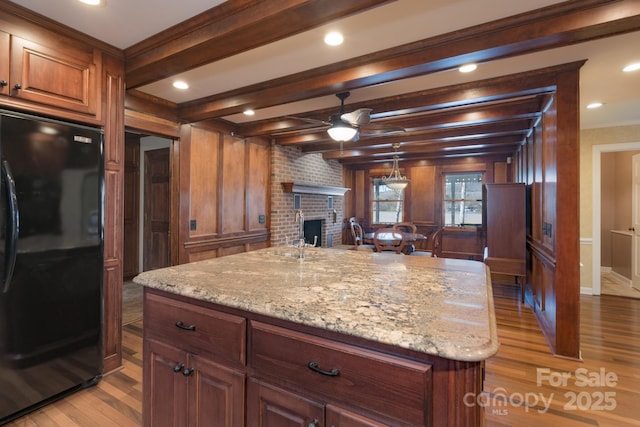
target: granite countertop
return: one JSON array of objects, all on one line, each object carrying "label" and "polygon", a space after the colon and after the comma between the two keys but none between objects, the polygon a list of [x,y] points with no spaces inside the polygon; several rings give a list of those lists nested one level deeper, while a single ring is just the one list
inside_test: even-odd
[{"label": "granite countertop", "polygon": [[484,263],[473,261],[320,248],[307,248],[304,259],[299,261],[295,248],[274,247],[145,272],[134,278],[134,282],[147,287],[243,310],[384,343],[450,359],[465,361],[481,361],[497,353],[498,344],[491,286]]}]

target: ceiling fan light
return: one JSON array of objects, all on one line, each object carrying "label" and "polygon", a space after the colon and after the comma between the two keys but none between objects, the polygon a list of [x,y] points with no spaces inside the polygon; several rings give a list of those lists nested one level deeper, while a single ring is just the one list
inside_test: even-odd
[{"label": "ceiling fan light", "polygon": [[335,121],[332,125],[327,131],[329,135],[333,140],[338,141],[348,141],[354,138],[357,132],[356,128],[342,121]]}]

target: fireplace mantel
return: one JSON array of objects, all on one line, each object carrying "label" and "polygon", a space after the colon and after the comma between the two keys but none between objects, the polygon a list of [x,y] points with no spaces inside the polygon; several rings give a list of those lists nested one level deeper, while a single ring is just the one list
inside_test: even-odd
[{"label": "fireplace mantel", "polygon": [[299,182],[283,182],[281,183],[284,193],[294,193],[315,194],[331,196],[343,196],[350,188],[339,187]]}]

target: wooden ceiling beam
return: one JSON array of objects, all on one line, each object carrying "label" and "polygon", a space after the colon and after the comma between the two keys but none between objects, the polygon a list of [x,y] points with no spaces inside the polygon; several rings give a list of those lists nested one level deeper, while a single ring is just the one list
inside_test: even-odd
[{"label": "wooden ceiling beam", "polygon": [[136,88],[206,64],[214,62],[279,40],[347,16],[352,15],[389,2],[391,0],[360,0],[338,1],[312,0],[285,0],[257,2],[250,0],[228,0],[222,4],[147,39],[125,50],[126,64],[126,84],[128,88]]},{"label": "wooden ceiling beam", "polygon": [[[405,128],[409,131],[424,130],[436,127],[445,127],[453,123],[464,122],[469,124],[484,121],[492,121],[509,117],[513,118],[520,117],[533,117],[539,115],[540,105],[540,100],[538,96],[530,96],[521,98],[509,99],[485,105],[475,105],[471,108],[455,108],[436,111],[430,111],[424,114],[402,115],[388,119],[385,123]],[[278,143],[285,145],[290,145],[300,141],[295,141],[296,136],[308,129],[310,133],[314,133],[318,126],[293,118],[275,118],[238,125],[238,131],[246,136],[259,135],[269,135],[275,137]],[[325,132],[324,127],[321,132]]]},{"label": "wooden ceiling beam", "polygon": [[259,109],[332,94],[339,92],[452,69],[468,62],[485,62],[569,45],[636,30],[640,27],[640,2],[632,0],[581,0],[564,2],[526,13],[373,53],[326,66],[184,103],[179,106],[181,117],[189,122],[241,113],[245,108]]},{"label": "wooden ceiling beam", "polygon": [[[474,157],[500,154],[503,155],[512,155],[520,149],[522,142],[518,140],[510,143],[487,145],[489,146],[470,149],[468,148],[462,148],[459,150],[447,150],[439,149],[440,146],[435,146],[433,150],[426,150],[404,155],[401,161],[400,167],[403,168],[406,162],[410,162],[429,159],[436,159],[456,157]],[[392,167],[388,156],[382,156],[378,158],[366,156],[350,156],[345,151],[345,156],[339,161],[345,165],[369,165],[377,163],[385,163],[389,164],[389,169]]]},{"label": "wooden ceiling beam", "polygon": [[[475,141],[491,139],[509,135],[513,135],[521,139],[528,133],[532,125],[531,121],[527,120],[507,121],[498,123],[464,126],[448,129],[437,129],[404,138],[400,137],[392,139],[386,138],[371,138],[360,140],[355,143],[344,143],[343,147],[361,152],[367,149],[367,155],[375,155],[381,153],[388,153],[390,147],[397,143],[401,147],[400,151],[405,152],[420,150],[427,145],[450,142],[456,144],[460,144],[464,141]],[[339,153],[339,144],[334,141],[329,143],[302,145],[301,150],[304,154],[323,152],[325,159],[333,158],[337,159],[341,157]]]}]

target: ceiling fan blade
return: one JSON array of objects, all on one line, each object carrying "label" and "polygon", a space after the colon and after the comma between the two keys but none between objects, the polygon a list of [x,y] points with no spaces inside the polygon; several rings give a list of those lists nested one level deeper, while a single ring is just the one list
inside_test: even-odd
[{"label": "ceiling fan blade", "polygon": [[370,114],[373,110],[369,108],[360,108],[351,112],[342,114],[341,117],[344,120],[354,125],[362,125],[370,123]]},{"label": "ceiling fan blade", "polygon": [[360,128],[360,131],[363,136],[372,135],[378,135],[399,133],[406,132],[406,129],[399,126],[384,124],[370,123]]},{"label": "ceiling fan blade", "polygon": [[316,119],[308,118],[293,116],[284,116],[284,118],[285,118],[302,121],[319,126],[331,126],[331,123],[330,123],[326,121]]}]

